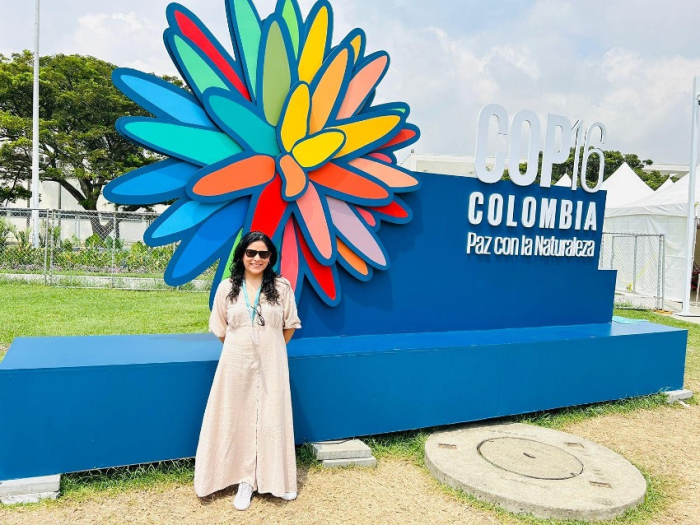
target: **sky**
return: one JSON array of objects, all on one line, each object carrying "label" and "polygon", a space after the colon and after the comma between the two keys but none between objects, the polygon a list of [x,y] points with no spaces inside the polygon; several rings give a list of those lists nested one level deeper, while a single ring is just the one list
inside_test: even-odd
[{"label": "sky", "polygon": [[[391,58],[390,70],[378,88],[376,102],[403,101],[411,105],[410,121],[421,127],[422,137],[413,147],[420,154],[474,155],[478,113],[486,104],[497,103],[505,107],[511,117],[522,108],[536,112],[544,129],[547,113],[565,116],[573,122],[581,118],[586,126],[597,120],[607,125],[607,139],[602,149],[615,149],[661,163],[689,164],[693,76],[700,76],[700,8],[695,0],[586,0],[497,0],[331,0],[335,18],[334,44],[356,26],[367,33],[367,51],[387,50]],[[167,0],[41,0],[41,55],[85,53],[118,65],[161,74],[177,74],[162,43]],[[0,0],[0,53],[5,55],[34,47],[34,0]],[[226,21],[224,0],[182,0],[211,30],[228,49],[231,45]],[[255,5],[263,18],[274,9],[274,0],[258,0]],[[298,0],[305,17],[314,1]]]}]

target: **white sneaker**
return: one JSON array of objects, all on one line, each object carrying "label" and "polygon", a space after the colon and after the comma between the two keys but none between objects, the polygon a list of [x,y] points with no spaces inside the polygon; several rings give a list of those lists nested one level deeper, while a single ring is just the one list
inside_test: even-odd
[{"label": "white sneaker", "polygon": [[297,492],[286,492],[282,497],[283,500],[292,501],[290,500],[295,500],[297,497]]},{"label": "white sneaker", "polygon": [[253,487],[249,484],[245,482],[241,482],[239,486],[236,496],[233,503],[235,508],[240,511],[243,511],[249,508],[251,501],[253,491]]}]

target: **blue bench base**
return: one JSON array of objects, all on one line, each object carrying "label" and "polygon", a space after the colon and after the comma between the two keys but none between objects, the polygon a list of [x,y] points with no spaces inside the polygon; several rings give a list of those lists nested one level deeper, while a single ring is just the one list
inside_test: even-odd
[{"label": "blue bench base", "polygon": [[[650,323],[630,324],[604,324],[477,331],[296,339],[288,346],[296,441],[304,443],[450,424],[643,395],[682,388],[687,332]],[[222,346],[211,334],[101,336],[16,339],[0,367],[0,480],[13,479],[189,457],[194,455],[206,400]]]}]

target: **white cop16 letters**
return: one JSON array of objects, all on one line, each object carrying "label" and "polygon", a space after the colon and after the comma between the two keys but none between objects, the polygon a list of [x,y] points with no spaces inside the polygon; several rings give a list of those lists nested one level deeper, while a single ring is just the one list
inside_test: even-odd
[{"label": "white cop16 letters", "polygon": [[[601,122],[593,122],[582,137],[583,122],[579,121],[573,126],[566,117],[549,114],[547,118],[543,151],[541,147],[541,126],[537,115],[529,110],[520,110],[513,117],[512,122],[508,125],[508,112],[499,104],[489,104],[482,109],[479,115],[476,146],[475,167],[477,178],[486,183],[494,183],[502,179],[507,161],[510,179],[518,186],[527,186],[533,183],[537,177],[539,153],[543,152],[540,186],[551,187],[552,166],[564,162],[568,158],[571,146],[575,146],[575,155],[571,189],[576,191],[579,180],[581,186],[586,192],[593,193],[598,191],[604,179],[604,157],[601,149],[593,147],[592,136],[595,130],[599,131],[600,139],[596,146],[605,144],[606,128]],[[502,151],[496,151],[493,169],[487,168],[487,155],[490,123],[494,116],[496,120],[498,134],[509,136],[509,149],[507,154]],[[530,134],[527,155],[527,170],[522,174],[519,166],[521,142],[524,123],[529,125]],[[597,153],[599,161],[599,171],[597,181],[594,187],[589,187],[586,181],[586,174],[589,157]],[[579,159],[582,140],[584,142],[583,159]],[[557,134],[561,145],[557,149]]]}]

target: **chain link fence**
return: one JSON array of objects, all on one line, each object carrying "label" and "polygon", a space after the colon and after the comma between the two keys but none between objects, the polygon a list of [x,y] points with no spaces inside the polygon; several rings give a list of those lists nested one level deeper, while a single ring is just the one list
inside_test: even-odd
[{"label": "chain link fence", "polygon": [[615,297],[615,305],[622,308],[663,309],[664,302],[663,273],[664,251],[664,235],[624,233],[603,233],[600,254],[599,269],[617,269]]},{"label": "chain link fence", "polygon": [[[90,288],[115,288],[139,290],[173,289],[163,281],[163,273],[175,249],[173,245],[153,248],[145,245],[142,240],[144,232],[159,215],[154,213],[39,210],[39,246],[34,246],[32,239],[31,209],[21,208],[0,208],[0,278],[43,282],[48,285]],[[201,277],[177,289],[191,291],[209,291],[214,269],[209,269]]]},{"label": "chain link fence", "polygon": [[[154,213],[39,210],[39,247],[33,247],[31,225],[31,208],[0,208],[0,279],[18,279],[43,282],[49,285],[92,288],[114,288],[140,290],[173,289],[163,281],[163,273],[175,249],[174,245],[152,248],[142,242],[144,232],[159,215]],[[603,233],[600,253],[599,268],[617,270],[615,301],[617,307],[662,309],[664,302],[663,280],[664,236],[626,233]],[[209,291],[215,269],[209,268],[201,277],[177,289],[191,291]]]}]

